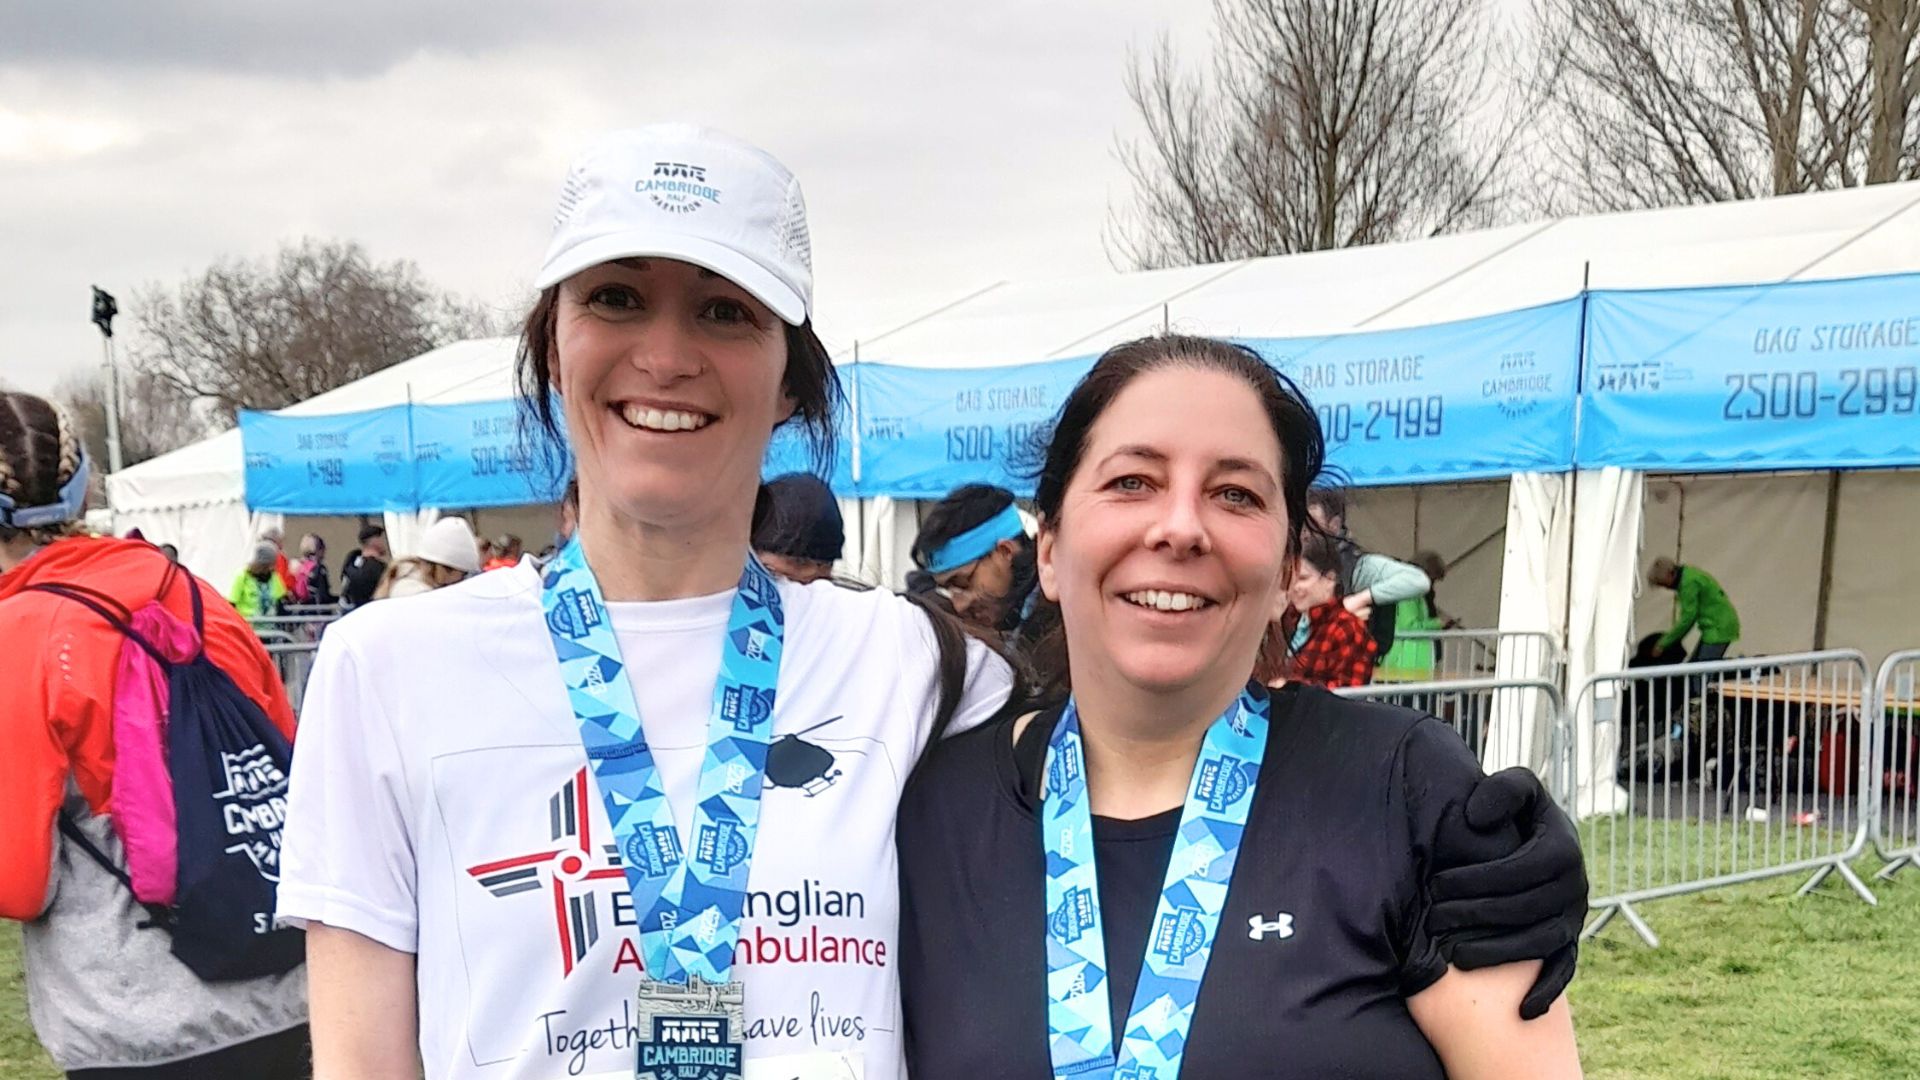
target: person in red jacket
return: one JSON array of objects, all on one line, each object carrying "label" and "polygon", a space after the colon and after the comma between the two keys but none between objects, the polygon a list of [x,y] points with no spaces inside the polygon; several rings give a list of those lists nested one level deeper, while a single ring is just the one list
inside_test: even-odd
[{"label": "person in red jacket", "polygon": [[1365,623],[1345,608],[1339,591],[1340,559],[1336,542],[1325,534],[1310,532],[1303,535],[1300,554],[1288,593],[1289,606],[1279,620],[1282,642],[1288,646],[1289,658],[1285,669],[1287,679],[1332,688],[1362,686],[1371,681],[1376,645]]},{"label": "person in red jacket", "polygon": [[25,922],[26,981],[32,1021],[49,1054],[72,1076],[164,1080],[178,1076],[308,1076],[304,969],[272,978],[214,984],[202,982],[170,954],[165,932],[141,927],[149,918],[123,886],[82,854],[57,829],[63,815],[118,862],[124,858],[108,819],[114,774],[113,701],[122,635],[89,609],[31,586],[59,583],[103,594],[130,612],[155,599],[190,624],[192,588],[204,603],[206,655],[290,738],[296,721],[275,666],[246,621],[214,590],[143,541],[79,536],[73,525],[84,513],[89,467],[74,424],[54,404],[30,395],[0,392],[0,654],[8,658],[0,675],[0,896],[0,917]]}]

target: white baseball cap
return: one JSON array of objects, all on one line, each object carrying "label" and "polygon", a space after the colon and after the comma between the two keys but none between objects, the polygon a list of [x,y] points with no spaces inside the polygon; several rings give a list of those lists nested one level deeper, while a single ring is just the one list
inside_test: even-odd
[{"label": "white baseball cap", "polygon": [[418,558],[471,574],[478,573],[481,568],[475,534],[466,520],[458,516],[438,519],[422,533],[415,553]]},{"label": "white baseball cap", "polygon": [[597,264],[628,257],[665,257],[701,266],[740,286],[791,325],[801,325],[810,316],[812,299],[811,251],[802,192],[796,177],[770,154],[732,136],[688,124],[661,124],[609,133],[581,154],[571,166],[560,198],[552,238],[535,286],[544,289]]}]

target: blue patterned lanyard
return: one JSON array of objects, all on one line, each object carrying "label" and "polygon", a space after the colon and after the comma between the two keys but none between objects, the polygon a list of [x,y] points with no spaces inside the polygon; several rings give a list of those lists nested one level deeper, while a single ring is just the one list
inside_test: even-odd
[{"label": "blue patterned lanyard", "polygon": [[683,856],[674,817],[645,738],[628,673],[598,585],[575,538],[545,569],[543,598],[546,620],[590,765],[608,815],[640,922],[641,951],[649,978],[683,984],[691,973],[711,983],[728,981],[746,896],[748,871],[756,836],[784,629],[784,612],[774,580],[750,555],[732,605],[709,723],[708,746],[697,788],[690,860]]},{"label": "blue patterned lanyard", "polygon": [[1187,1035],[1233,873],[1266,746],[1270,698],[1250,687],[1211,725],[1192,778],[1117,1059],[1110,1010],[1105,949],[1082,735],[1076,705],[1070,700],[1049,742],[1042,820],[1047,872],[1049,1026],[1052,1072],[1056,1078],[1087,1077],[1102,1080],[1177,1080]]}]

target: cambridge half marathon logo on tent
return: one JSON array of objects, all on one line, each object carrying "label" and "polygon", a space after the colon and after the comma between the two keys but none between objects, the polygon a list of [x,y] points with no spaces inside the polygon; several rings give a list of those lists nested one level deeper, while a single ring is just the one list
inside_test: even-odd
[{"label": "cambridge half marathon logo on tent", "polygon": [[708,203],[719,203],[721,193],[719,189],[708,185],[705,166],[675,162],[661,161],[655,163],[650,177],[636,181],[635,192],[647,194],[656,206],[667,212],[681,214],[693,213]]},{"label": "cambridge half marathon logo on tent", "polygon": [[1483,399],[1492,401],[1506,418],[1517,420],[1534,412],[1555,395],[1553,372],[1541,368],[1535,351],[1523,350],[1501,354],[1498,374],[1483,381],[1482,388]]}]

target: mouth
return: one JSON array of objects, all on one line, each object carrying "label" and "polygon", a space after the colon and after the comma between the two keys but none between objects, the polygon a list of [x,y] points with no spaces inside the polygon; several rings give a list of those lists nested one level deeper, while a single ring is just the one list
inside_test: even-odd
[{"label": "mouth", "polygon": [[1216,602],[1206,597],[1191,593],[1170,590],[1148,589],[1120,594],[1120,599],[1130,605],[1153,611],[1167,613],[1180,613],[1195,612],[1216,606]]},{"label": "mouth", "polygon": [[698,431],[713,423],[716,418],[704,412],[683,407],[654,405],[636,402],[616,402],[609,405],[609,410],[631,429],[653,433],[677,433]]}]

